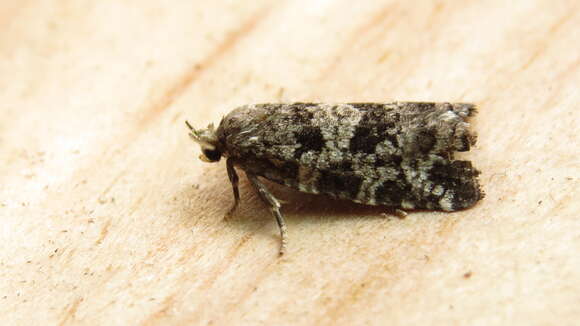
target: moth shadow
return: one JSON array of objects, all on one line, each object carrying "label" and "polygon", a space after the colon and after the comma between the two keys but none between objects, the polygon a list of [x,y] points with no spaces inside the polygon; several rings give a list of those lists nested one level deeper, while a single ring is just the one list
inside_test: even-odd
[{"label": "moth shadow", "polygon": [[[361,204],[346,200],[333,198],[327,195],[311,194],[302,192],[270,182],[265,181],[268,188],[282,204],[281,213],[287,221],[299,220],[309,219],[307,220],[350,219],[356,218],[373,219],[385,219],[385,217],[391,217],[395,218],[394,209],[386,206],[374,206]],[[262,201],[257,193],[250,185],[244,187],[244,195],[253,197],[251,201],[255,212],[261,216],[265,215],[269,218],[272,218],[268,205]],[[233,214],[233,220],[237,220],[243,213],[238,211]],[[240,206],[244,206],[248,202],[242,199]]]},{"label": "moth shadow", "polygon": [[[240,178],[239,186],[241,200],[236,210],[228,217],[228,212],[234,201],[230,184],[227,179],[205,184],[200,188],[196,185],[185,188],[175,196],[181,211],[179,223],[187,227],[209,228],[213,227],[234,228],[245,233],[255,233],[278,240],[279,234],[271,229],[276,227],[276,223],[268,205],[261,199],[257,192],[246,178]],[[281,212],[287,222],[293,224],[298,221],[306,221],[318,224],[324,224],[342,219],[375,220],[398,220],[392,209],[386,206],[374,206],[359,204],[347,200],[335,199],[329,196],[304,193],[287,187],[263,180],[267,187],[282,204]]]}]

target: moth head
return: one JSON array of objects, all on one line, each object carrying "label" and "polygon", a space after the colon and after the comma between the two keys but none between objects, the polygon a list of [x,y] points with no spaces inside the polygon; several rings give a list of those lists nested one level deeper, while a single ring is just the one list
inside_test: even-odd
[{"label": "moth head", "polygon": [[202,152],[200,159],[205,162],[216,162],[220,160],[222,153],[219,147],[219,143],[213,123],[208,125],[207,129],[201,129],[195,130],[186,120],[186,124],[190,131],[189,136],[197,143],[200,145]]}]

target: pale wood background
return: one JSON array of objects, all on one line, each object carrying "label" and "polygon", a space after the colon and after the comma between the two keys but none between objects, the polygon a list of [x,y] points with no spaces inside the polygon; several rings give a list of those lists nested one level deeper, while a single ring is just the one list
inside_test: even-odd
[{"label": "pale wood background", "polygon": [[[2,324],[278,325],[429,324],[573,325],[580,319],[580,203],[579,199],[580,5],[578,1],[527,0],[515,1],[355,1],[345,0],[263,1],[160,1],[148,0],[50,1],[5,1],[0,2],[0,241],[0,319]],[[224,163],[206,164],[197,159],[199,150],[187,137],[184,119],[202,127],[243,103],[282,101],[388,101],[394,100],[468,101],[478,103],[481,112],[472,123],[479,134],[479,147],[467,155],[481,170],[487,198],[472,209],[456,213],[418,212],[403,220],[380,217],[381,210],[275,188],[276,194],[289,202],[284,209],[290,232],[289,253],[278,259],[278,232],[275,222],[243,176],[241,186],[243,203],[237,214],[227,222],[222,218],[232,200]]]}]

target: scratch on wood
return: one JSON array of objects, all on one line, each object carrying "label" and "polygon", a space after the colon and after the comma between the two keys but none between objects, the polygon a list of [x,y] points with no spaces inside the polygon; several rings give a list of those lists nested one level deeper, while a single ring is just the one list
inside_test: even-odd
[{"label": "scratch on wood", "polygon": [[141,208],[141,204],[145,198],[145,196],[140,196],[135,202],[130,209],[128,213],[129,216],[133,214],[140,206]]},{"label": "scratch on wood", "polygon": [[99,246],[108,234],[110,225],[111,225],[111,221],[110,219],[106,221],[101,230],[99,237],[96,241],[95,244]]},{"label": "scratch on wood", "polygon": [[548,42],[549,42],[555,38],[552,34],[554,34],[567,22],[578,12],[575,10],[569,10],[566,15],[557,20],[556,23],[551,26],[548,30],[546,34],[541,37],[541,41],[536,47],[535,51],[532,52],[530,56],[526,62],[522,65],[521,70],[525,70],[542,54],[546,52],[546,50],[549,46]]},{"label": "scratch on wood", "polygon": [[264,280],[268,276],[272,274],[274,267],[282,263],[283,261],[277,257],[273,256],[270,262],[261,266],[260,270],[256,272],[256,275],[254,279],[247,283],[245,290],[238,296],[236,301],[231,303],[224,307],[219,316],[219,320],[214,323],[217,325],[231,325],[235,323],[228,319],[232,316],[232,312],[236,309],[243,309],[242,307],[244,303],[248,302],[248,298],[256,292],[256,287],[260,285]]},{"label": "scratch on wood", "polygon": [[71,303],[65,311],[62,319],[59,324],[61,326],[74,321],[76,313],[80,304],[84,299],[82,297],[75,299],[72,304]]},{"label": "scratch on wood", "polygon": [[[215,283],[216,279],[226,271],[232,265],[233,261],[240,251],[243,246],[256,234],[254,233],[249,233],[244,235],[241,239],[235,246],[228,254],[227,256],[222,259],[222,263],[217,267],[213,269],[208,277],[198,289],[204,292],[208,290]],[[263,226],[267,225],[265,222]]]},{"label": "scratch on wood", "polygon": [[255,29],[258,24],[267,17],[272,8],[271,6],[266,6],[255,13],[243,24],[237,29],[232,32],[206,57],[202,61],[195,64],[187,71],[183,75],[164,95],[145,110],[143,118],[138,125],[143,128],[156,119],[160,114],[171,106],[176,99],[183,94],[192,83],[200,77],[202,72],[213,65],[217,62],[242,39]]},{"label": "scratch on wood", "polygon": [[448,237],[454,230],[459,220],[458,218],[450,218],[448,219],[442,220],[438,230],[436,232],[437,236],[441,238],[446,237]]},{"label": "scratch on wood", "polygon": [[167,297],[166,297],[161,304],[161,307],[144,321],[142,325],[155,325],[159,324],[160,320],[168,315],[168,311],[174,306],[176,301],[175,299],[175,295],[171,295]]},{"label": "scratch on wood", "polygon": [[108,201],[104,198],[109,192],[112,188],[126,172],[124,171],[126,170],[122,170],[121,172],[117,174],[105,189],[103,190],[98,198],[100,200],[104,202],[106,202]]},{"label": "scratch on wood", "polygon": [[[335,53],[337,54],[327,66],[323,68],[322,72],[319,76],[319,80],[325,80],[331,72],[333,72],[340,63],[342,59],[342,54],[352,47],[356,43],[362,39],[362,35],[366,33],[374,26],[378,24],[390,16],[397,16],[393,15],[395,4],[391,4],[386,6],[380,10],[371,18],[365,21],[365,24],[355,29],[350,35],[347,40],[343,43],[343,47]],[[384,34],[381,34],[381,37],[384,37]]]}]

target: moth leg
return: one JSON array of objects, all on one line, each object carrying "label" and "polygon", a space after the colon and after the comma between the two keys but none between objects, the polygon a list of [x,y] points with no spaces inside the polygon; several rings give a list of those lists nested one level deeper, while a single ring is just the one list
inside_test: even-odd
[{"label": "moth leg", "polygon": [[405,211],[397,208],[394,210],[394,214],[400,219],[405,219],[408,215],[409,214]]},{"label": "moth leg", "polygon": [[389,214],[385,213],[380,214],[385,217],[386,217],[389,215],[393,215],[399,218],[400,219],[405,219],[408,215],[409,214],[405,211],[401,209],[397,208],[388,208],[388,213]]},{"label": "moth leg", "polygon": [[226,163],[228,176],[232,186],[234,198],[234,203],[226,215],[226,217],[228,217],[232,215],[238,206],[239,204],[240,198],[238,185],[239,181],[239,178],[235,170],[234,165],[234,161],[230,158],[228,158]]},{"label": "moth leg", "polygon": [[287,242],[287,229],[286,224],[282,215],[280,211],[281,204],[259,179],[256,175],[250,173],[246,173],[248,178],[253,186],[257,189],[259,193],[262,200],[268,204],[276,220],[280,230],[281,239],[280,254],[281,256],[286,252]]}]

